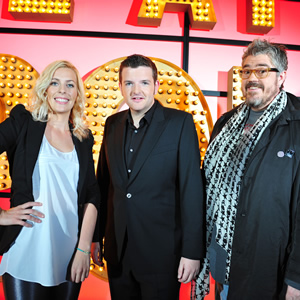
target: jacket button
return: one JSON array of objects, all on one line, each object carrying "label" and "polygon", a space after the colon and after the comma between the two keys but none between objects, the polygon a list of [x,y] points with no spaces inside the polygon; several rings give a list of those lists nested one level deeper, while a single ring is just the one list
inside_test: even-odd
[{"label": "jacket button", "polygon": [[129,199],[133,196],[132,195],[131,193],[127,193],[126,197]]}]

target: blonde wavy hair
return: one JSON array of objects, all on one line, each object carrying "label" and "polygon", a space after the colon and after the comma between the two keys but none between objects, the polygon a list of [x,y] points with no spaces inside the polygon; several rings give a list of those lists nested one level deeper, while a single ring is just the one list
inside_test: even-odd
[{"label": "blonde wavy hair", "polygon": [[72,125],[72,131],[74,135],[81,141],[89,135],[89,131],[84,113],[85,101],[85,94],[83,82],[77,69],[73,64],[68,61],[62,60],[58,60],[48,65],[44,70],[41,75],[37,80],[32,93],[31,98],[31,103],[30,110],[35,121],[47,122],[49,113],[55,113],[51,108],[48,102],[47,97],[47,90],[52,80],[54,74],[57,69],[62,68],[68,68],[74,71],[76,75],[77,83],[77,97],[74,104],[70,114],[69,121]]}]

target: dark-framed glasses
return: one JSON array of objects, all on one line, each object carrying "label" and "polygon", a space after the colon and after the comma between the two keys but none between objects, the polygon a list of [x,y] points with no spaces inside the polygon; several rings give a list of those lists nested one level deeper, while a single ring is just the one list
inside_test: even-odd
[{"label": "dark-framed glasses", "polygon": [[270,71],[271,72],[278,72],[280,71],[276,68],[275,68],[259,67],[261,68],[251,69],[247,68],[241,69],[239,70],[239,74],[242,79],[247,79],[251,76],[252,72],[253,72],[258,79],[262,79],[267,77]]}]

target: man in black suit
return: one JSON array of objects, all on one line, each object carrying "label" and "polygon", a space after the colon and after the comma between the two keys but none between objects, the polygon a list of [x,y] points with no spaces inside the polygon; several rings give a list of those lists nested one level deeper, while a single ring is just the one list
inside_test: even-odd
[{"label": "man in black suit", "polygon": [[[185,112],[163,107],[154,97],[158,90],[157,69],[154,63],[148,58],[141,55],[131,55],[121,63],[119,75],[120,88],[125,101],[130,109],[113,115],[107,119],[102,147],[100,153],[97,175],[101,191],[101,203],[99,221],[101,242],[104,238],[105,250],[104,256],[107,262],[111,296],[113,300],[149,299],[173,300],[178,299],[180,284],[190,282],[199,272],[200,259],[204,254],[205,243],[204,192],[200,167],[200,158],[198,141],[192,115]],[[102,247],[96,242],[93,246],[93,260],[99,264],[102,259]]]}]

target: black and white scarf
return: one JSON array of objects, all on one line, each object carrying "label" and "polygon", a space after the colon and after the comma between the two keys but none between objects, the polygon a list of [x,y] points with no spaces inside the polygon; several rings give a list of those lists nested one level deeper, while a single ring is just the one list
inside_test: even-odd
[{"label": "black and white scarf", "polygon": [[[286,92],[281,91],[271,103],[249,131],[243,131],[249,114],[249,107],[244,103],[238,107],[237,111],[228,121],[217,136],[210,144],[207,149],[205,157],[204,166],[206,181],[207,203],[206,221],[207,231],[207,248],[211,243],[213,227],[216,226],[216,242],[227,252],[226,271],[225,281],[229,282],[230,267],[233,237],[235,225],[235,221],[240,190],[240,183],[243,179],[244,173],[248,160],[264,131],[268,126],[272,120],[282,112],[286,106],[287,100]],[[196,281],[192,285],[192,292],[191,299],[201,300],[209,293],[209,275],[210,269],[208,252],[207,254],[200,273]]]}]

